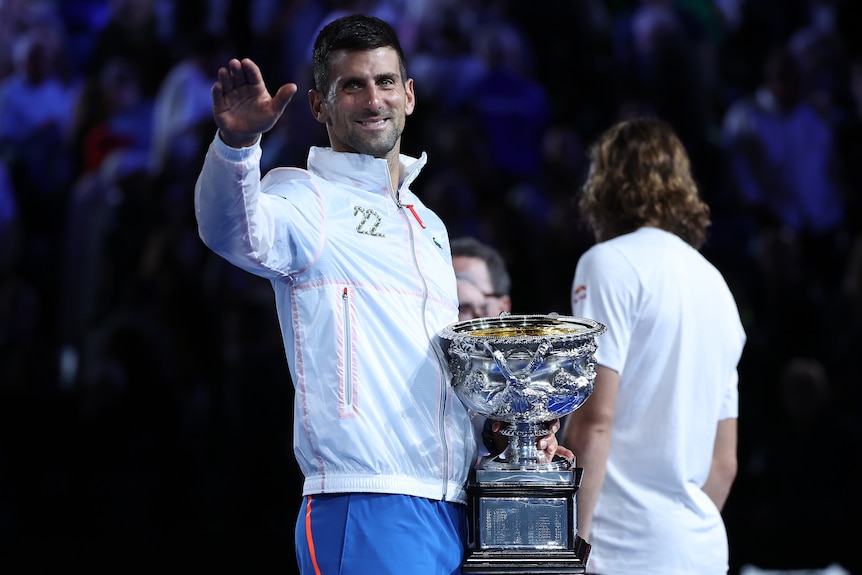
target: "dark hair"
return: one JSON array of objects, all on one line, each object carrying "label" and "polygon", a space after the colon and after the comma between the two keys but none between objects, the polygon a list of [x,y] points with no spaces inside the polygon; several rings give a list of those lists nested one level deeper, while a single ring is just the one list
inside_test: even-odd
[{"label": "dark hair", "polygon": [[489,245],[483,243],[473,237],[467,236],[451,240],[450,245],[452,257],[473,257],[483,260],[487,265],[494,295],[498,296],[509,295],[511,287],[511,280],[503,257],[496,249]]},{"label": "dark hair", "polygon": [[349,51],[366,51],[384,47],[392,47],[398,53],[402,81],[406,82],[407,78],[404,54],[396,32],[390,24],[378,18],[361,14],[353,14],[336,19],[325,26],[318,35],[315,41],[313,51],[313,69],[315,89],[325,95],[329,88],[331,60],[333,52],[344,50]]},{"label": "dark hair", "polygon": [[676,234],[696,249],[701,247],[706,237],[706,229],[710,223],[708,205],[700,198],[697,186],[692,177],[689,159],[682,144],[670,126],[662,120],[643,118],[618,123],[607,130],[589,150],[590,170],[578,203],[583,223],[602,241],[634,231],[643,226],[654,226]]}]

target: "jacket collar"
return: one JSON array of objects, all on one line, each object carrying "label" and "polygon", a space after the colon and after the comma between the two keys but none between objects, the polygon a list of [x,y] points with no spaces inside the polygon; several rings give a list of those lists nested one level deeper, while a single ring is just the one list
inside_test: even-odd
[{"label": "jacket collar", "polygon": [[[388,166],[385,160],[364,154],[336,152],[328,147],[319,147],[315,146],[310,149],[307,162],[308,170],[312,173],[331,181],[356,187],[388,190],[390,180]],[[419,159],[404,154],[400,155],[401,172],[402,176],[398,184],[401,189],[407,188],[418,175],[427,162],[427,155],[423,152]]]}]

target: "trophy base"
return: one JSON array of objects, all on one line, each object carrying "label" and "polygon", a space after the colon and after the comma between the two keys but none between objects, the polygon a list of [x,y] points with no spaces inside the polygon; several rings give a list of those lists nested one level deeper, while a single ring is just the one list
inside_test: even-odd
[{"label": "trophy base", "polygon": [[534,552],[491,550],[468,551],[467,555],[461,566],[461,571],[466,574],[509,575],[518,575],[522,574],[531,575],[541,574],[572,575],[585,574],[587,561],[591,545],[578,536],[575,536],[575,546],[574,550],[558,551],[538,551]]},{"label": "trophy base", "polygon": [[584,470],[580,468],[571,468],[567,470],[529,471],[474,469],[467,486],[468,510],[468,543],[461,569],[464,574],[507,575],[530,574],[576,575],[585,573],[590,545],[577,534],[575,494]]}]

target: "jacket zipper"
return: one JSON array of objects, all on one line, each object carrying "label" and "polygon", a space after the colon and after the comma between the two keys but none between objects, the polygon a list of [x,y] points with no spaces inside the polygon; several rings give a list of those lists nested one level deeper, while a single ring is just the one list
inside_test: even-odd
[{"label": "jacket zipper", "polygon": [[419,216],[415,209],[413,204],[404,204],[404,207],[408,208],[415,218],[419,224],[421,228],[426,229],[426,227]]},{"label": "jacket zipper", "polygon": [[[442,483],[443,499],[448,493],[449,462],[448,445],[445,438],[445,424],[446,396],[445,392],[440,395],[438,429],[441,439],[441,444],[443,464]],[[419,272],[422,283],[423,290],[422,309],[422,317],[423,325],[426,325],[426,337],[430,339],[434,336],[427,333],[427,325],[425,321],[428,292],[428,287],[424,276]],[[397,207],[401,210],[406,207],[413,215],[421,227],[425,229],[426,227],[419,217],[412,204],[402,204],[398,193],[394,196]],[[412,226],[408,225],[408,231],[414,267],[419,271],[420,269],[416,255],[415,238]]]},{"label": "jacket zipper", "polygon": [[350,326],[350,306],[348,288],[344,287],[342,295],[343,321],[344,368],[344,402],[346,410],[353,411],[353,393],[352,370],[352,346]]}]

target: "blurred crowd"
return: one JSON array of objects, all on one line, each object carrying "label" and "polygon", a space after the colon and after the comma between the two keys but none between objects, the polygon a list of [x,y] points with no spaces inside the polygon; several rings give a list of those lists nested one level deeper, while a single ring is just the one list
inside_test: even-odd
[{"label": "blurred crowd", "polygon": [[271,92],[286,81],[300,86],[282,121],[263,139],[263,168],[304,164],[309,145],[327,145],[326,132],[311,116],[303,94],[310,88],[310,45],[321,26],[346,11],[382,16],[399,30],[417,95],[417,110],[408,121],[403,148],[410,155],[428,152],[429,164],[413,188],[448,224],[451,237],[471,235],[495,246],[508,261],[515,313],[570,313],[569,292],[577,258],[594,241],[580,227],[573,199],[585,177],[587,145],[614,121],[643,114],[668,120],[685,144],[713,219],[704,253],[725,275],[737,299],[749,339],[740,368],[740,472],[726,508],[733,571],[747,564],[776,569],[859,564],[852,528],[862,513],[857,461],[862,443],[862,50],[860,4],[853,0],[325,0],[0,0],[0,540],[249,538],[290,546],[301,480],[292,455],[291,388],[268,282],[234,268],[208,251],[197,237],[192,192],[206,147],[215,135],[210,96],[217,69],[233,57],[251,57],[260,65]]}]

